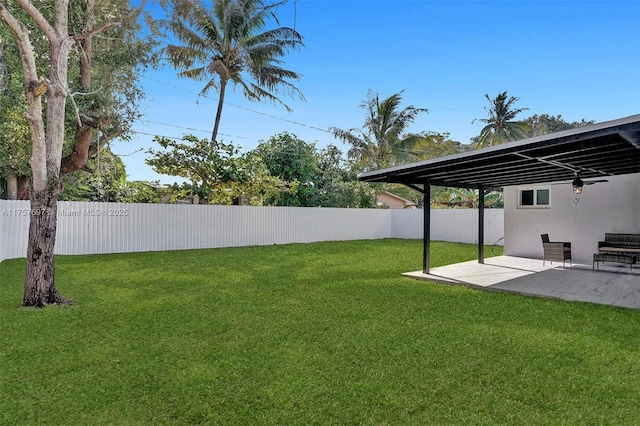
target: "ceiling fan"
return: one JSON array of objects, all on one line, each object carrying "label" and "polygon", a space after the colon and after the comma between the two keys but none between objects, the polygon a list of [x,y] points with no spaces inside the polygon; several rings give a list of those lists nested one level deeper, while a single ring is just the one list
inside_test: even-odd
[{"label": "ceiling fan", "polygon": [[[580,171],[574,170],[575,177],[571,183],[573,192],[576,196],[577,195],[581,194],[584,185],[592,185],[598,183],[603,183],[609,181],[605,179],[593,180],[582,180],[580,176]],[[564,183],[557,183],[560,184],[566,184]]]},{"label": "ceiling fan", "polygon": [[[576,196],[576,202],[581,193],[584,185],[592,185],[598,183],[608,182],[609,181],[604,179],[596,180],[588,180],[586,181],[582,180],[580,174],[582,170],[588,170],[594,173],[599,173],[607,176],[607,173],[597,170],[589,168],[588,169],[580,168],[576,168],[575,166],[555,160],[551,160],[547,158],[538,158],[518,153],[518,156],[526,158],[526,159],[535,160],[554,166],[566,169],[572,171],[575,177],[571,183],[573,192]],[[568,184],[566,183],[556,183],[552,185]]]}]

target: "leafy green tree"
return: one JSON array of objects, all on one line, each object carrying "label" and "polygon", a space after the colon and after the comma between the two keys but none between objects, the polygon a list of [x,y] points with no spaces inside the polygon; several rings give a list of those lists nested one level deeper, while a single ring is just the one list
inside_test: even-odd
[{"label": "leafy green tree", "polygon": [[168,192],[166,188],[162,187],[156,182],[126,181],[120,188],[118,201],[130,203],[159,203],[163,202],[163,198]]},{"label": "leafy green tree", "polygon": [[414,136],[415,136],[416,142],[409,153],[414,157],[416,161],[428,160],[467,151],[471,149],[470,145],[465,145],[457,141],[452,140],[449,133],[443,133],[426,131]]},{"label": "leafy green tree", "polygon": [[396,93],[387,98],[381,100],[378,94],[370,91],[365,102],[361,106],[367,113],[362,129],[355,128],[346,130],[331,128],[334,136],[351,147],[347,153],[349,158],[354,159],[362,170],[369,170],[378,169],[398,164],[416,159],[413,151],[415,147],[422,139],[421,135],[405,133],[407,129],[421,113],[428,113],[426,108],[417,108],[411,105],[399,110],[403,92]]},{"label": "leafy green tree", "polygon": [[181,142],[169,138],[156,136],[153,141],[157,143],[164,149],[160,151],[151,149],[147,152],[152,156],[146,159],[145,163],[152,167],[157,173],[180,177],[188,179],[193,188],[199,188],[203,192],[193,193],[202,196],[208,200],[218,191],[225,191],[223,185],[229,181],[241,181],[243,176],[236,160],[239,154],[239,149],[232,144],[226,144],[222,142],[211,143],[205,139],[200,139],[192,135],[185,135]]},{"label": "leafy green tree", "polygon": [[87,165],[82,169],[62,176],[63,190],[60,195],[60,200],[65,201],[87,201],[118,202],[122,201],[122,194],[126,186],[126,173],[124,164],[118,156],[112,154],[108,146],[105,146],[100,149],[99,155],[89,160]]},{"label": "leafy green tree", "polygon": [[29,159],[31,151],[31,145],[29,127],[22,113],[22,104],[14,101],[25,97],[23,93],[15,93],[14,96],[0,95],[0,177],[4,177],[7,180],[8,194],[8,199],[17,199],[18,195],[18,178],[30,174]]},{"label": "leafy green tree", "polygon": [[147,152],[152,156],[144,161],[158,173],[188,179],[188,183],[173,186],[174,196],[182,197],[189,196],[197,196],[209,203],[218,204],[231,204],[241,197],[247,198],[252,205],[262,205],[271,200],[275,200],[297,190],[297,183],[285,184],[276,176],[272,176],[260,157],[252,153],[241,155],[239,148],[231,144],[216,142],[212,143],[206,139],[199,139],[192,135],[185,135],[181,141],[176,141],[169,138],[155,137],[154,139],[163,149],[159,151],[152,149]]},{"label": "leafy green tree", "polygon": [[534,115],[522,121],[527,124],[531,130],[530,136],[534,137],[556,132],[567,130],[588,125],[596,123],[593,120],[587,121],[583,119],[579,121],[569,122],[563,119],[561,115],[554,116],[552,115],[543,114],[539,115]]},{"label": "leafy green tree", "polygon": [[291,133],[283,132],[260,143],[250,154],[261,161],[268,171],[269,175],[281,181],[290,190],[273,193],[271,197],[265,197],[264,203],[269,205],[311,207],[371,207],[375,205],[375,194],[366,183],[359,182],[356,173],[344,159],[341,151],[333,145],[329,145],[325,149],[318,151],[313,143],[307,143]]},{"label": "leafy green tree", "polygon": [[171,64],[179,71],[178,76],[206,82],[200,93],[205,96],[211,89],[218,89],[219,95],[211,140],[216,142],[226,91],[227,85],[240,86],[246,98],[253,101],[265,99],[278,103],[289,109],[276,95],[277,91],[283,89],[291,95],[303,98],[301,93],[290,81],[301,79],[299,74],[281,67],[282,59],[290,50],[303,46],[301,35],[291,28],[286,27],[266,28],[269,22],[274,21],[278,25],[273,6],[258,0],[214,0],[212,8],[207,9],[202,2],[193,0],[169,0],[171,19],[163,23],[169,29],[179,44],[169,44],[165,50]]},{"label": "leafy green tree", "polygon": [[486,118],[473,120],[472,124],[479,121],[485,124],[479,135],[475,140],[475,144],[477,148],[481,148],[496,145],[526,137],[530,129],[529,125],[522,121],[515,121],[515,117],[523,111],[529,108],[514,108],[514,104],[520,99],[514,96],[509,97],[506,91],[498,94],[493,100],[485,93],[485,97],[490,104],[490,107],[485,109],[490,117]]},{"label": "leafy green tree", "polygon": [[[459,188],[448,188],[448,194],[449,196],[448,205],[458,207],[474,208],[478,207],[480,198],[479,197],[479,192],[473,189]],[[504,204],[503,192],[495,192],[493,191],[485,194],[484,199],[485,206],[491,208],[502,208]]]},{"label": "leafy green tree", "polygon": [[[89,98],[91,93],[100,92],[99,87],[90,77],[95,69],[92,61],[95,57],[94,42],[98,33],[106,33],[102,45],[105,51],[116,50],[116,44],[138,65],[145,57],[145,49],[136,50],[126,42],[136,39],[135,13],[131,13],[129,2],[125,0],[103,2],[97,5],[95,0],[71,3],[67,0],[34,3],[28,0],[18,0],[0,3],[0,19],[9,29],[18,47],[26,101],[25,111],[31,134],[31,188],[30,192],[31,208],[30,225],[23,305],[41,307],[54,303],[69,303],[59,293],[55,285],[54,251],[57,219],[57,204],[60,188],[60,171],[64,169],[63,152],[65,138],[72,133],[74,140],[71,152],[79,155],[68,162],[75,170],[86,165],[85,151],[90,149],[94,128],[105,132],[108,126],[116,125],[117,121],[109,108],[104,107],[83,109],[77,93],[81,92]],[[76,75],[80,78],[79,90],[73,90],[70,83]],[[69,115],[75,119],[76,124],[73,133],[68,122]],[[129,64],[117,63],[118,71]],[[105,79],[100,82],[106,84],[110,81]]]},{"label": "leafy green tree", "polygon": [[157,42],[153,34],[145,37],[140,20],[145,2],[143,0],[138,9],[132,9],[129,0],[112,0],[105,2],[94,0],[84,0],[80,2],[73,2],[70,11],[70,31],[74,34],[104,34],[104,36],[77,37],[77,48],[70,51],[69,86],[70,92],[74,94],[66,111],[67,130],[60,173],[70,173],[84,168],[90,158],[98,154],[99,149],[114,139],[128,140],[133,123],[140,117],[139,108],[140,101],[145,97],[139,82],[143,70],[157,62],[157,58],[154,52]]},{"label": "leafy green tree", "polygon": [[[138,83],[141,69],[155,62],[152,49],[155,44],[154,40],[138,38],[140,25],[136,20],[138,13],[129,16],[129,1],[117,0],[96,5],[95,0],[71,3],[69,11],[69,32],[76,35],[77,49],[72,49],[69,53],[68,82],[69,92],[73,94],[65,109],[65,130],[60,171],[61,175],[83,169],[91,157],[96,155],[99,148],[116,138],[127,139],[133,122],[139,117],[138,108],[139,102],[144,96]],[[26,102],[21,80],[21,69],[19,52],[14,44],[4,42],[2,46],[3,83],[4,89],[0,95],[0,104],[5,103],[0,114],[7,115],[11,109],[24,111]],[[48,59],[46,39],[42,37],[34,37],[32,41],[37,52],[36,63],[37,67],[45,67]],[[22,198],[28,198],[28,182],[31,172],[30,167],[22,168],[17,176]],[[15,158],[20,156],[26,144],[30,150],[30,142],[5,144],[6,149]],[[4,26],[0,28],[0,40],[6,41],[8,31]],[[100,32],[108,32],[108,37],[93,37]],[[121,22],[108,21],[115,17],[124,18]],[[13,175],[6,173],[6,178],[10,181]],[[40,31],[36,28],[29,28],[36,34]],[[50,10],[45,8],[42,12],[46,15]],[[24,124],[28,131],[28,124],[22,119]],[[0,170],[0,177],[6,172]]]},{"label": "leafy green tree", "polygon": [[328,145],[326,148],[317,153],[317,159],[319,172],[315,180],[315,193],[309,205],[323,207],[362,208],[375,207],[375,193],[367,183],[357,181],[357,174],[350,165],[344,160],[342,152],[335,145]]},{"label": "leafy green tree", "polygon": [[243,199],[247,201],[249,205],[256,206],[260,206],[273,204],[278,205],[278,200],[282,197],[286,197],[297,192],[298,186],[297,182],[291,183],[287,183],[283,181],[277,176],[272,176],[267,167],[262,161],[254,152],[250,152],[237,159],[239,168],[243,173],[242,179],[226,182],[224,192],[218,192],[217,197],[212,201],[218,204],[226,204],[239,203]]},{"label": "leafy green tree", "polygon": [[[425,131],[416,136],[417,141],[412,148],[410,152],[416,161],[428,160],[467,151],[471,149],[470,145],[465,145],[457,141],[452,140],[449,133],[442,133]],[[412,201],[419,205],[424,205],[424,198],[423,194],[403,185],[393,184],[385,184],[376,187],[379,192],[386,191]],[[431,200],[446,204],[449,197],[447,188],[433,186],[431,189]]]},{"label": "leafy green tree", "polygon": [[265,165],[271,176],[277,177],[288,185],[297,187],[295,193],[282,194],[277,200],[267,200],[268,204],[284,206],[310,206],[317,190],[317,180],[319,173],[315,145],[308,143],[289,133],[284,132],[260,142],[253,152]]},{"label": "leafy green tree", "polygon": [[29,174],[30,170],[28,161],[31,151],[31,146],[29,125],[23,115],[26,100],[22,81],[16,73],[21,67],[19,53],[15,44],[9,42],[11,38],[9,30],[4,26],[0,26],[0,177],[6,180],[8,193],[6,198],[17,199],[18,193],[18,177]]}]

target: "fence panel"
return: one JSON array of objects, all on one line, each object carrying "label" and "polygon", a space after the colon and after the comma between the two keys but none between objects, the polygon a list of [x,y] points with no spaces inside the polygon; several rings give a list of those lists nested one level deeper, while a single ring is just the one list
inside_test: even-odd
[{"label": "fence panel", "polygon": [[[324,208],[256,207],[187,205],[66,202],[60,202],[58,206],[58,229],[55,250],[56,254],[90,254],[207,248],[366,239],[397,238],[422,239],[422,210],[342,209]],[[16,201],[0,200],[0,260],[26,256],[30,209],[28,201]],[[432,210],[431,239],[472,243],[477,241],[477,210],[458,210]],[[486,227],[485,242],[492,243],[503,235],[503,210],[488,209],[485,213]]]},{"label": "fence panel", "polygon": [[0,200],[0,261],[11,258],[26,257],[26,253],[29,223],[30,205],[30,201],[12,201]]},{"label": "fence panel", "polygon": [[[477,243],[478,237],[478,209],[431,209],[431,240],[468,243]],[[395,238],[414,239],[419,239],[423,237],[423,210],[392,210],[391,224],[392,228],[392,234]],[[504,213],[502,209],[485,209],[485,244],[492,244],[503,237],[504,221]],[[501,240],[498,245],[503,245]]]}]

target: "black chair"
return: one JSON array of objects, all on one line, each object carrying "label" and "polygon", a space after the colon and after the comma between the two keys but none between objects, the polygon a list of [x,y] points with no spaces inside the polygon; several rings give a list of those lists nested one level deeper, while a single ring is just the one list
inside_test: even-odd
[{"label": "black chair", "polygon": [[544,255],[543,260],[543,267],[546,261],[550,261],[551,263],[554,261],[563,261],[563,267],[565,267],[566,260],[569,260],[571,265],[571,242],[550,242],[549,239],[548,234],[542,234],[541,237],[542,238]]}]

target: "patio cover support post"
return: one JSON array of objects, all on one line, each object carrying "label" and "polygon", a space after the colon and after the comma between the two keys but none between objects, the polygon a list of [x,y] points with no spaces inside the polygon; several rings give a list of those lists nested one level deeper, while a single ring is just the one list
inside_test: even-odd
[{"label": "patio cover support post", "polygon": [[484,201],[485,191],[483,185],[479,185],[478,190],[479,199],[478,204],[478,263],[484,264]]},{"label": "patio cover support post", "polygon": [[427,179],[424,183],[423,192],[424,199],[423,206],[423,274],[429,274],[430,256],[430,183]]}]

